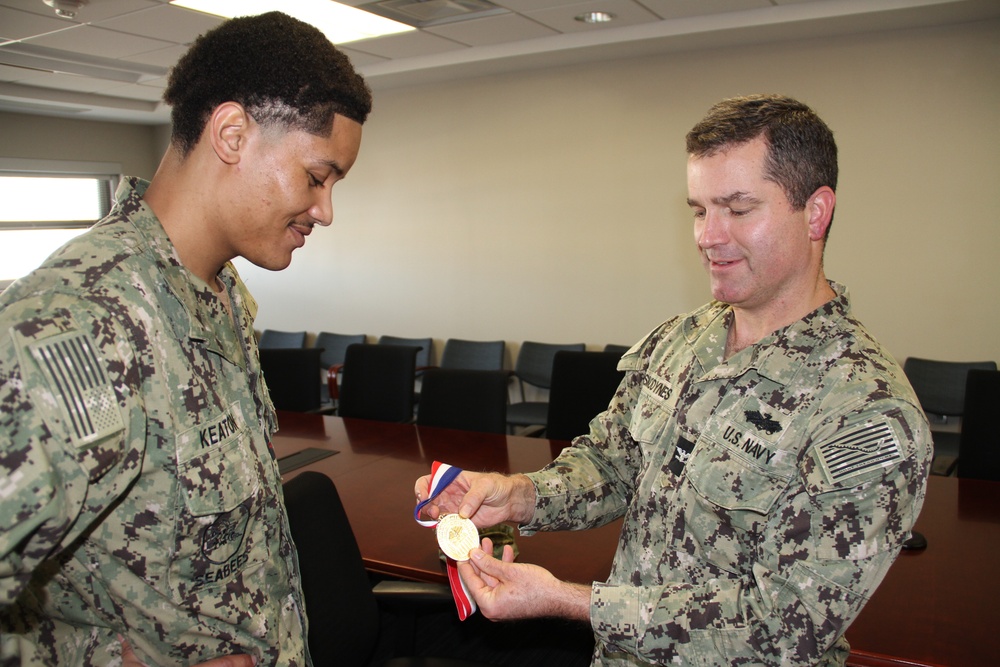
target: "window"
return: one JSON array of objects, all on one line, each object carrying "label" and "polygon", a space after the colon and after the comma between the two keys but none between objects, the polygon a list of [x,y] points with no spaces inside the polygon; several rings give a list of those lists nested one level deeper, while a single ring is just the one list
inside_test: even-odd
[{"label": "window", "polygon": [[95,223],[109,212],[121,170],[120,165],[111,163],[73,162],[0,158],[0,289],[6,287],[10,282],[34,269],[57,248]]}]

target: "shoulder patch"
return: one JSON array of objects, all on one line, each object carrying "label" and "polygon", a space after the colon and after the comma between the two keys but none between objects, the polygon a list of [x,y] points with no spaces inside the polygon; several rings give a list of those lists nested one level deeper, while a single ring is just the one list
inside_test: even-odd
[{"label": "shoulder patch", "polygon": [[838,433],[833,439],[818,446],[817,449],[822,463],[830,479],[835,483],[876,468],[887,467],[903,459],[902,453],[896,437],[890,425],[885,421],[861,424]]},{"label": "shoulder patch", "polygon": [[79,447],[84,447],[124,429],[124,424],[111,382],[101,359],[96,352],[90,338],[83,332],[73,331],[31,344],[30,351],[45,376],[51,391],[65,419],[73,442]]}]

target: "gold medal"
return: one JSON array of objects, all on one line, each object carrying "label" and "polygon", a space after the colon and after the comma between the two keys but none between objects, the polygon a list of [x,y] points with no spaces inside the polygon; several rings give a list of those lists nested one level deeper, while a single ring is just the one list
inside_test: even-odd
[{"label": "gold medal", "polygon": [[470,551],[479,546],[478,530],[472,520],[463,518],[458,514],[446,514],[440,518],[436,528],[437,539],[442,552],[447,556],[456,561],[468,561]]}]

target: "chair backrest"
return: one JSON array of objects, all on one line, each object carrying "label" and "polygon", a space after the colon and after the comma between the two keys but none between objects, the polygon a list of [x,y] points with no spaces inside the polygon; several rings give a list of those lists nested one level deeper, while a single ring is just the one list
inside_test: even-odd
[{"label": "chair backrest", "polygon": [[524,341],[521,346],[515,364],[514,374],[521,381],[545,389],[550,388],[554,355],[560,351],[584,351],[586,344],[553,344],[530,341]]},{"label": "chair backrest", "polygon": [[320,362],[321,350],[316,348],[259,348],[259,355],[262,373],[273,403],[276,409],[304,412],[319,409],[321,402],[321,387],[317,379],[317,369]]},{"label": "chair backrest", "polygon": [[411,346],[419,348],[416,358],[416,366],[421,367],[426,367],[430,365],[431,355],[433,348],[433,339],[429,337],[427,338],[409,338],[384,335],[378,339],[378,344],[396,345]]},{"label": "chair backrest", "polygon": [[493,341],[476,341],[457,339],[448,339],[445,344],[439,364],[440,368],[479,370],[501,370],[503,366],[505,349],[505,341],[501,340]]},{"label": "chair backrest", "polygon": [[625,373],[616,369],[620,356],[615,352],[577,351],[559,351],[554,356],[551,388],[549,396],[546,437],[558,440],[570,440],[577,436],[587,433],[590,421],[597,415],[607,409]]},{"label": "chair backrest", "polygon": [[482,370],[431,368],[426,371],[422,379],[421,394],[416,420],[419,425],[503,434],[506,430],[506,418],[508,374],[499,370]]},{"label": "chair backrest", "polygon": [[262,333],[258,345],[259,348],[301,348],[305,346],[306,332],[304,331],[289,332],[270,329],[265,329]]},{"label": "chair backrest", "polygon": [[309,624],[308,642],[314,665],[342,665],[346,667],[361,667],[368,664],[378,641],[380,620],[378,606],[352,529],[334,484],[325,474],[305,470],[284,484],[284,499],[293,539],[296,545]]},{"label": "chair backrest", "polygon": [[992,361],[976,362],[952,362],[909,357],[904,361],[904,371],[914,390],[925,412],[943,416],[961,416],[963,411],[967,373],[972,369],[997,370],[997,363]]},{"label": "chair backrest", "polygon": [[347,347],[340,386],[338,412],[339,416],[398,422],[406,422],[413,419],[415,371],[417,350],[415,346],[380,344],[354,344]]},{"label": "chair backrest", "polygon": [[326,369],[344,362],[347,347],[352,344],[366,343],[366,334],[343,334],[327,332],[319,332],[313,346],[323,350],[320,362],[321,368]]},{"label": "chair backrest", "polygon": [[611,352],[616,354],[620,357],[624,355],[631,347],[627,345],[611,344],[606,344],[604,348],[604,352]]},{"label": "chair backrest", "polygon": [[1000,481],[1000,433],[992,419],[1000,412],[1000,371],[973,369],[968,373],[965,395],[964,411],[960,440],[957,476],[962,477]]}]

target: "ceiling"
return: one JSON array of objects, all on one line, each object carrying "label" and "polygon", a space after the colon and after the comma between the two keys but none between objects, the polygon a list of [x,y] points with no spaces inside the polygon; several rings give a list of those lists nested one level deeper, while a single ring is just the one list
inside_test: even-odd
[{"label": "ceiling", "polygon": [[[435,25],[407,33],[349,43],[342,47],[375,90],[496,73],[647,55],[680,50],[956,23],[1000,17],[1000,1],[989,0],[491,0],[506,13]],[[168,5],[166,0],[91,0],[71,19],[61,18],[42,0],[0,0],[0,111],[153,124],[169,123],[169,109],[159,102],[169,69],[196,36],[220,23],[219,18]],[[593,25],[574,20],[577,15],[598,9],[618,16],[612,23]],[[358,6],[371,0],[342,0],[343,4]]]}]

